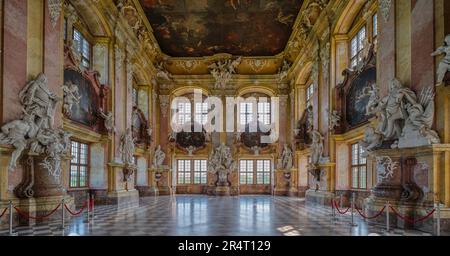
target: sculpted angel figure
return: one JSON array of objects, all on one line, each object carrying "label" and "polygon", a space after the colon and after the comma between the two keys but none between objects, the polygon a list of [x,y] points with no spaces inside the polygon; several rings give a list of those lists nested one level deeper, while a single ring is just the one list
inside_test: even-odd
[{"label": "sculpted angel figure", "polygon": [[437,73],[437,82],[436,86],[440,86],[444,81],[446,73],[450,71],[450,35],[446,35],[444,42],[444,45],[440,47],[434,52],[430,55],[433,57],[441,55],[445,55],[443,59],[441,61],[438,68]]},{"label": "sculpted angel figure", "polygon": [[66,115],[70,115],[72,110],[73,105],[77,105],[80,103],[81,97],[79,93],[79,89],[77,85],[73,84],[72,82],[68,82],[68,83],[62,86],[63,92],[64,93],[63,108],[64,112]]},{"label": "sculpted angel figure", "polygon": [[116,131],[114,123],[114,116],[112,112],[109,112],[111,111],[105,113],[102,109],[99,109],[98,113],[104,120],[104,125],[108,132],[109,133],[115,133]]},{"label": "sculpted angel figure", "polygon": [[17,162],[22,153],[25,149],[28,143],[27,143],[29,139],[33,138],[37,135],[39,128],[34,122],[35,116],[26,113],[23,119],[10,122],[1,127],[0,138],[0,144],[11,145],[16,149],[12,152],[12,156],[8,167],[9,171],[14,171],[16,168]]},{"label": "sculpted angel figure", "polygon": [[361,141],[360,142],[361,147],[365,149],[365,151],[371,151],[380,146],[382,146],[381,145],[383,141],[383,135],[375,130],[373,127],[369,126],[366,130],[364,139]]}]

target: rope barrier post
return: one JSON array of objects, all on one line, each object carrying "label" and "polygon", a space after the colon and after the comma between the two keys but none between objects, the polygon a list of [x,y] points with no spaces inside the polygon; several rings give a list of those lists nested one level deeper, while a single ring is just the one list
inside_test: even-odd
[{"label": "rope barrier post", "polygon": [[92,222],[94,222],[95,214],[95,200],[94,195],[91,195],[91,200],[92,204],[91,207],[92,215],[91,219],[92,217]]},{"label": "rope barrier post", "polygon": [[351,226],[354,227],[358,225],[354,223],[354,216],[355,200],[355,194],[353,191],[352,195],[351,210]]},{"label": "rope barrier post", "polygon": [[13,230],[13,209],[14,207],[11,199],[9,202],[9,236],[18,236],[18,233],[14,233]]},{"label": "rope barrier post", "polygon": [[390,215],[389,217],[390,209],[390,204],[388,200],[386,203],[386,232],[389,233],[390,231],[390,219],[389,221]]},{"label": "rope barrier post", "polygon": [[90,195],[88,191],[86,199],[87,209],[87,223],[90,223]]},{"label": "rope barrier post", "polygon": [[437,230],[436,235],[439,236],[440,236],[440,203],[438,200],[437,205],[437,224],[436,226]]},{"label": "rope barrier post", "polygon": [[61,227],[64,232],[65,224],[65,209],[64,209],[65,207],[64,206],[65,202],[64,197],[61,201],[61,212],[62,210],[61,215],[62,218]]}]

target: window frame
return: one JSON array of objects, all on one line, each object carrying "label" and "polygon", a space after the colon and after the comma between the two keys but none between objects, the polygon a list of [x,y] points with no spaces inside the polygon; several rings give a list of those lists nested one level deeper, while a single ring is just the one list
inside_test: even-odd
[{"label": "window frame", "polygon": [[[239,185],[242,186],[258,186],[256,185],[268,186],[272,185],[272,176],[273,168],[271,159],[239,159],[239,169],[238,167],[239,174]],[[262,172],[259,168],[259,163],[262,163],[263,167]],[[262,182],[259,182],[258,178],[262,176]],[[266,163],[268,167],[268,171],[264,168]],[[268,182],[264,182],[266,177],[268,177]],[[243,163],[245,166],[245,172],[243,169]],[[251,165],[251,172],[249,169]]]},{"label": "window frame", "polygon": [[[79,29],[75,26],[73,26],[72,29],[72,41],[75,42],[75,37],[76,33],[78,33],[80,37],[81,43],[80,49],[76,49],[80,57],[80,62],[83,67],[89,70],[92,66],[92,59],[93,61],[92,54],[93,46],[89,39],[88,38],[85,33],[84,33]],[[87,58],[84,54],[84,49],[86,43],[88,45],[87,49],[89,50],[89,55]],[[83,65],[85,60],[88,65],[89,66]]]},{"label": "window frame", "polygon": [[[176,182],[177,186],[186,186],[193,185],[206,186],[208,182],[207,175],[208,174],[207,165],[208,164],[207,159],[176,159]],[[183,175],[182,182],[180,182],[180,162],[183,162],[183,172],[181,172]],[[196,171],[196,163],[200,162],[200,171]],[[189,174],[189,182],[186,181],[186,174]],[[186,168],[186,163],[189,163],[189,168]],[[199,177],[199,182],[195,182],[197,177]],[[204,163],[204,169],[201,167]]]},{"label": "window frame", "polygon": [[[360,143],[354,143],[350,145],[349,164],[350,162],[350,186],[352,190],[368,190],[368,177],[367,158],[362,156],[365,153],[363,148],[358,144]],[[362,186],[361,179],[361,173],[363,169],[365,173],[365,182],[364,186]],[[355,168],[357,171],[357,175],[356,179],[357,183],[355,187],[354,178],[354,172]],[[355,146],[356,148],[356,153],[355,150]]]},{"label": "window frame", "polygon": [[[369,33],[367,28],[367,24],[364,24],[363,26],[358,29],[354,35],[350,38],[349,43],[349,64],[351,68],[354,68],[358,66],[363,60],[361,55],[364,50],[365,50],[364,45],[364,40],[368,38],[370,38]],[[353,44],[354,40],[356,43],[356,52],[357,53],[353,54]],[[364,38],[361,38],[361,35],[364,30]],[[356,61],[354,66],[353,62]]]},{"label": "window frame", "polygon": [[[74,189],[72,190],[81,189],[85,189],[89,188],[90,180],[90,157],[91,149],[89,144],[76,140],[71,140],[70,155],[73,157],[73,143],[77,143],[78,144],[77,151],[77,162],[75,163],[73,162],[73,158],[70,160],[69,169],[69,189]],[[82,145],[86,145],[86,164],[81,164],[81,147]],[[80,186],[81,178],[81,170],[82,166],[86,168],[85,184],[85,186]],[[77,174],[76,179],[76,185],[72,187],[72,181],[73,177],[72,172],[72,166],[76,166],[76,170]]]}]

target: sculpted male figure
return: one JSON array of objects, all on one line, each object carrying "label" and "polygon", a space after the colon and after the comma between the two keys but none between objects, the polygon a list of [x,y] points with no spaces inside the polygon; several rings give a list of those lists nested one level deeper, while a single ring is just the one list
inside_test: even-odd
[{"label": "sculpted male figure", "polygon": [[39,128],[34,122],[34,115],[26,114],[22,120],[17,120],[10,122],[6,124],[1,128],[0,139],[0,144],[5,144],[14,146],[15,150],[12,155],[8,168],[12,172],[16,167],[17,161],[26,147],[28,142],[28,139],[33,138],[37,135]]}]

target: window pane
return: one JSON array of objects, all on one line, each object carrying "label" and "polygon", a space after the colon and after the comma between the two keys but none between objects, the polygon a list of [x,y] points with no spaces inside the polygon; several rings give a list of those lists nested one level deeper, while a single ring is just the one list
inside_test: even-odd
[{"label": "window pane", "polygon": [[352,187],[354,188],[358,188],[358,167],[353,167],[352,170]]},{"label": "window pane", "polygon": [[365,166],[361,166],[363,167],[360,167],[360,171],[359,176],[360,174],[359,178],[360,176],[359,187],[361,189],[366,189],[367,175],[367,171]]},{"label": "window pane", "polygon": [[376,13],[373,17],[373,35],[375,38],[378,34],[378,24],[377,19],[377,15]]}]

